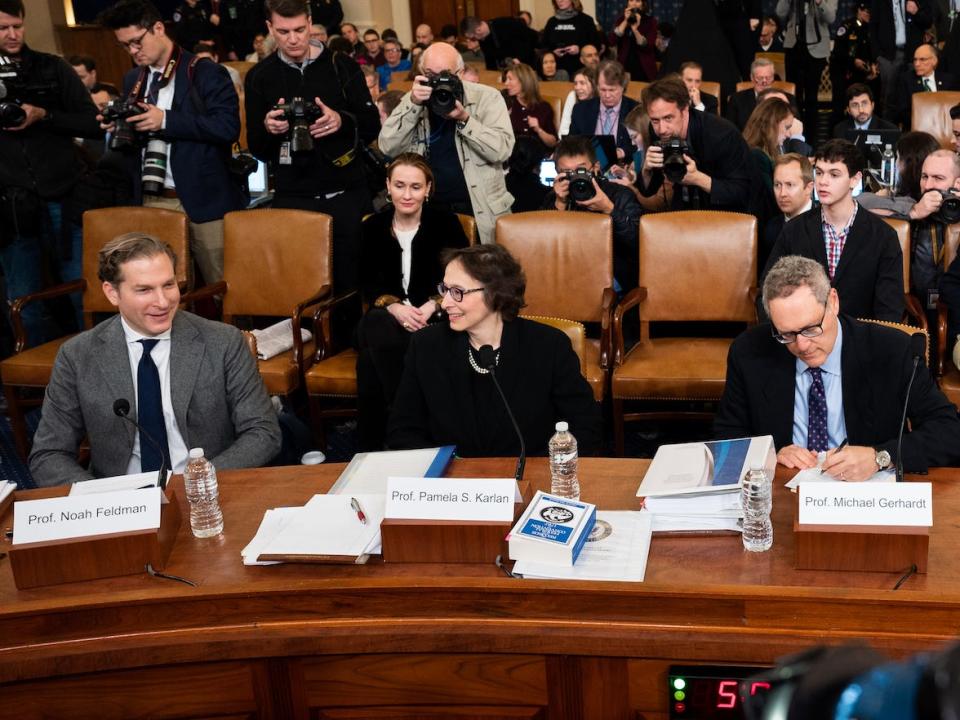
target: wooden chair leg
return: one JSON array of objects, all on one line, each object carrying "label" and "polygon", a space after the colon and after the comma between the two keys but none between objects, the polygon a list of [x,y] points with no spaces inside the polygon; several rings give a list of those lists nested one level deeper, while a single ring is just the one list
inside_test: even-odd
[{"label": "wooden chair leg", "polygon": [[8,415],[17,453],[22,461],[26,464],[30,446],[28,437],[25,416],[20,400],[19,388],[5,385],[4,390],[8,408]]},{"label": "wooden chair leg", "polygon": [[613,424],[615,448],[615,455],[618,457],[623,457],[625,452],[624,433],[624,414],[623,400],[613,398],[612,403]]}]

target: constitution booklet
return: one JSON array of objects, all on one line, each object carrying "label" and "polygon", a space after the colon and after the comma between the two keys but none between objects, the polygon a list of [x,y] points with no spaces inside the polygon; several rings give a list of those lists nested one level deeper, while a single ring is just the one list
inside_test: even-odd
[{"label": "constitution booklet", "polygon": [[507,537],[510,559],[568,566],[574,565],[596,521],[596,509],[595,505],[538,491]]}]

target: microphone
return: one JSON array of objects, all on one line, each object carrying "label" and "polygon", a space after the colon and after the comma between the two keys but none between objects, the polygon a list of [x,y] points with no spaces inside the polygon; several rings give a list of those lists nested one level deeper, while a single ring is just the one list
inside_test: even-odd
[{"label": "microphone", "polygon": [[491,345],[485,345],[479,348],[479,359],[481,367],[489,371],[491,377],[499,394],[519,440],[520,446],[520,453],[516,465],[515,478],[518,483],[522,480],[525,466],[526,452],[524,440],[517,422],[496,376],[496,355]]},{"label": "microphone", "polygon": [[130,404],[128,400],[124,398],[117,398],[113,404],[113,411],[115,415],[134,425],[141,434],[148,439],[156,451],[160,454],[161,460],[161,465],[158,472],[158,485],[161,489],[165,489],[167,482],[167,455],[153,436],[152,436],[135,420],[129,417],[130,408]]},{"label": "microphone", "polygon": [[907,388],[899,430],[897,445],[896,482],[902,482],[904,471],[901,450],[907,412],[910,394],[914,380],[916,376],[919,365],[921,359],[919,354],[915,354],[913,358],[913,366]]}]

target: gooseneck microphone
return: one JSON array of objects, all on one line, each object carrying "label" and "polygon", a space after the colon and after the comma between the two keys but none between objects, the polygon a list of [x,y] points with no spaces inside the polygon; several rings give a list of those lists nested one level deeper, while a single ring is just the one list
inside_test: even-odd
[{"label": "gooseneck microphone", "polygon": [[487,369],[499,394],[519,440],[520,446],[520,453],[516,465],[515,478],[518,483],[522,480],[525,467],[526,453],[524,440],[518,424],[496,376],[496,355],[491,345],[485,345],[479,348],[479,362],[482,368]]},{"label": "gooseneck microphone", "polygon": [[128,400],[124,398],[117,398],[113,404],[113,410],[114,414],[130,423],[140,432],[142,436],[147,438],[151,444],[161,457],[161,465],[158,472],[158,485],[161,489],[165,489],[167,482],[167,453],[162,448],[155,438],[151,435],[135,420],[129,417],[130,408],[130,404]]},{"label": "gooseneck microphone", "polygon": [[901,449],[903,436],[908,408],[910,394],[912,387],[919,365],[921,359],[919,355],[914,355],[913,360],[913,366],[907,388],[898,436],[897,445],[896,482],[902,482],[903,478],[904,470]]}]

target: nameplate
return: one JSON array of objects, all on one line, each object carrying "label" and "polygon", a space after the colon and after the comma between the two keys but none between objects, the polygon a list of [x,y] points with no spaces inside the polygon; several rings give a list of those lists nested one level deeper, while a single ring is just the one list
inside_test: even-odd
[{"label": "nameplate", "polygon": [[518,492],[515,479],[471,479],[388,477],[387,484],[385,519],[488,521],[513,522],[514,502]]},{"label": "nameplate", "polygon": [[157,487],[147,489],[122,491],[15,502],[13,545],[85,537],[158,528],[160,523],[161,490]]},{"label": "nameplate", "polygon": [[800,483],[798,495],[800,524],[821,525],[909,526],[932,527],[932,487],[930,483],[917,482],[897,483],[814,483]]}]

